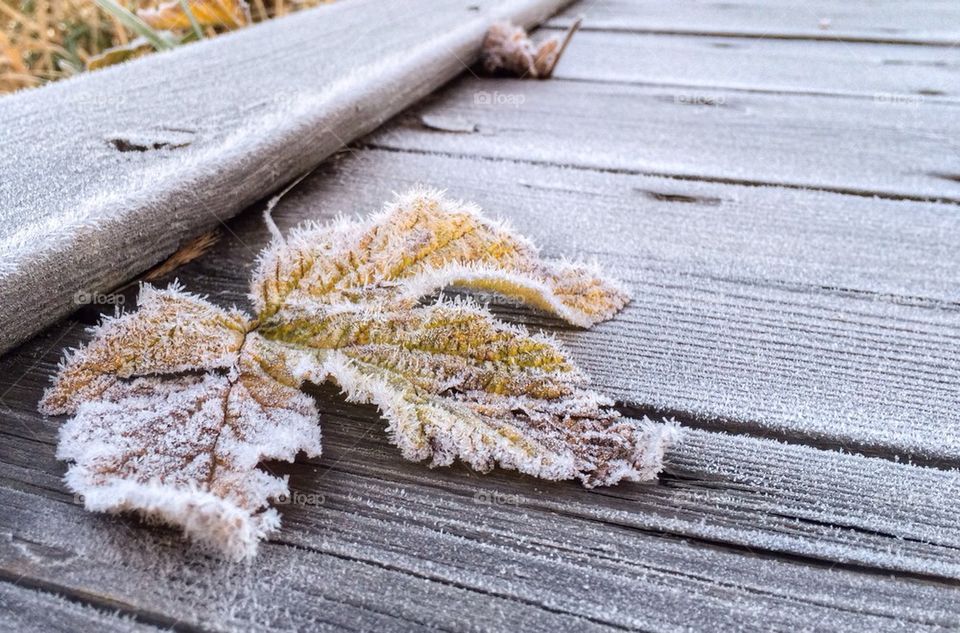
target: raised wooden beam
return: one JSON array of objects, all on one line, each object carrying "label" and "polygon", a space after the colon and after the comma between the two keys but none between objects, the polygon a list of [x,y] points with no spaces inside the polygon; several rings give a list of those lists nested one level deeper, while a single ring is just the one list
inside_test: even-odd
[{"label": "raised wooden beam", "polygon": [[528,26],[537,24],[567,4],[569,0],[525,0],[518,2],[468,0],[386,3],[375,0],[352,0],[300,13],[200,43],[0,99],[4,141],[0,146],[0,297],[0,353],[77,308],[83,298],[115,288],[166,257],[185,240],[222,222],[465,70],[474,61],[486,30],[494,20],[506,18]]}]

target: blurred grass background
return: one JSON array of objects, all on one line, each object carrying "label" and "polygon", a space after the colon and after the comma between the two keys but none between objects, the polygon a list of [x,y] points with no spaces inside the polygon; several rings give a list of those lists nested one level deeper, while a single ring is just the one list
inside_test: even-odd
[{"label": "blurred grass background", "polygon": [[[177,9],[177,0],[116,0],[110,4],[119,8],[112,9],[92,0],[0,0],[0,94],[35,86],[151,52],[156,48],[143,34],[130,26],[129,17],[139,11],[148,11],[160,8]],[[200,36],[209,37],[241,27],[236,24],[218,23],[197,25],[190,7],[213,3],[220,5],[241,3],[253,23],[332,1],[327,0],[191,0],[180,0],[180,4],[191,17],[191,25],[182,31],[161,32],[160,35],[174,43],[184,43]]]}]

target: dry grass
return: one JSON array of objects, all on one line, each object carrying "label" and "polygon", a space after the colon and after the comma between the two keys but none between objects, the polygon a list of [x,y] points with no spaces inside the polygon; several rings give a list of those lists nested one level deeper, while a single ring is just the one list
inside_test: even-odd
[{"label": "dry grass", "polygon": [[[90,59],[107,49],[127,44],[137,36],[115,18],[97,6],[93,0],[0,0],[0,93],[5,93],[59,79],[84,71]],[[330,0],[249,0],[251,17],[256,22],[324,3]],[[155,6],[158,0],[117,0],[120,4],[131,10]],[[217,30],[207,27],[205,36],[216,36]]]}]

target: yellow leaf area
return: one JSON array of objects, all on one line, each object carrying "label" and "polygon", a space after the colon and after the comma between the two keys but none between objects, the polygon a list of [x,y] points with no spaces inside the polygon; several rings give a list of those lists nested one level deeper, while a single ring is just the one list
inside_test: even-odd
[{"label": "yellow leaf area", "polygon": [[148,54],[154,50],[153,45],[143,39],[139,38],[124,45],[113,47],[105,50],[101,53],[91,57],[87,60],[86,67],[87,70],[95,70],[113,65]]},{"label": "yellow leaf area", "polygon": [[308,227],[295,231],[282,246],[268,250],[261,258],[259,270],[254,275],[252,298],[262,319],[271,316],[288,303],[306,302],[330,304],[340,302],[391,304],[396,307],[411,307],[426,295],[447,286],[495,292],[549,312],[583,328],[612,317],[628,302],[628,294],[619,284],[605,279],[596,267],[542,260],[533,244],[514,233],[507,225],[486,219],[475,206],[447,200],[435,192],[419,190],[401,197],[367,222],[344,222],[332,226]]},{"label": "yellow leaf area", "polygon": [[137,10],[137,15],[152,28],[159,30],[185,30],[191,28],[190,14],[183,8],[186,4],[199,26],[218,26],[228,28],[237,28],[247,25],[250,21],[250,10],[245,0],[190,0],[183,4],[178,0],[167,0],[156,7]]},{"label": "yellow leaf area", "polygon": [[93,511],[134,511],[183,527],[188,536],[235,559],[253,555],[258,541],[278,527],[279,518],[268,502],[286,493],[286,482],[256,468],[264,459],[292,459],[300,451],[319,455],[319,427],[314,402],[299,390],[304,382],[335,381],[352,401],[375,403],[387,421],[389,436],[406,458],[444,466],[458,459],[483,472],[497,465],[547,479],[578,479],[588,487],[655,478],[674,427],[620,417],[609,400],[589,389],[588,381],[551,337],[501,322],[472,300],[424,299],[449,286],[498,293],[584,326],[613,316],[629,300],[620,285],[605,279],[594,266],[543,260],[533,245],[470,205],[448,200],[437,192],[417,188],[369,219],[303,227],[276,241],[261,255],[250,289],[257,317],[214,306],[175,287],[162,291],[144,287],[138,311],[103,323],[85,348],[69,356],[40,406],[47,412],[74,414],[61,433],[60,457],[73,462],[66,480]]}]

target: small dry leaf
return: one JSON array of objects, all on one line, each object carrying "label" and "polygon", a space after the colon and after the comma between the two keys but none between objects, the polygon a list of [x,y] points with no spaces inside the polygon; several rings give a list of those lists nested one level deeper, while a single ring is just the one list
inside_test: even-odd
[{"label": "small dry leaf", "polygon": [[59,456],[73,461],[66,480],[92,510],[132,510],[183,527],[190,536],[235,558],[253,555],[258,541],[279,525],[269,500],[286,493],[286,483],[255,468],[262,459],[293,459],[298,451],[319,455],[319,428],[313,402],[298,390],[304,382],[336,381],[352,400],[376,403],[387,420],[389,435],[406,458],[444,466],[459,458],[482,472],[498,465],[548,479],[579,479],[588,487],[655,478],[674,427],[620,417],[609,400],[590,390],[586,379],[552,338],[503,323],[472,301],[422,300],[447,286],[500,293],[584,327],[611,317],[629,300],[625,291],[590,266],[541,260],[535,247],[502,224],[485,219],[475,207],[446,200],[439,192],[417,189],[368,220],[303,226],[262,253],[251,286],[257,318],[218,308],[175,287],[162,292],[145,285],[137,312],[104,322],[87,348],[69,357],[41,405],[45,412],[75,414],[62,430]]},{"label": "small dry leaf", "polygon": [[531,40],[524,29],[509,22],[499,22],[492,25],[485,36],[481,53],[481,66],[489,74],[504,73],[523,78],[546,78],[551,75],[562,51],[561,39],[554,37],[548,38],[538,45]]},{"label": "small dry leaf", "polygon": [[147,54],[155,50],[154,46],[144,38],[136,38],[128,43],[109,48],[100,53],[89,58],[86,62],[86,70],[94,70],[114,65],[128,60],[137,58]]},{"label": "small dry leaf", "polygon": [[[230,29],[245,26],[250,22],[250,14],[248,4],[243,0],[189,0],[187,4],[199,26],[216,26]],[[152,28],[160,30],[185,30],[191,28],[191,21],[180,0],[168,0],[154,8],[140,9],[135,13]]]}]

